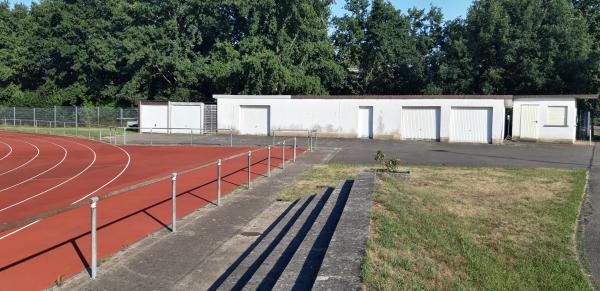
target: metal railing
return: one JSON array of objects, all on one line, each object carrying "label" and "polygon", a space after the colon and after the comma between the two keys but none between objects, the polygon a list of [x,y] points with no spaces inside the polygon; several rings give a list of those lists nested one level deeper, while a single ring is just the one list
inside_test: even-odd
[{"label": "metal railing", "polygon": [[[246,186],[249,190],[251,186],[251,171],[252,165],[267,161],[268,177],[271,177],[271,172],[272,146],[268,145],[250,150],[249,151],[205,163],[164,176],[155,178],[130,186],[113,191],[103,195],[92,197],[87,201],[83,199],[64,207],[52,210],[21,220],[13,222],[8,222],[0,224],[0,233],[27,226],[35,222],[67,212],[84,206],[90,203],[91,215],[91,227],[90,231],[91,237],[91,275],[92,279],[96,278],[97,270],[97,231],[96,216],[102,201],[109,199],[116,196],[153,185],[164,181],[171,180],[171,191],[170,199],[172,203],[171,224],[170,228],[171,232],[176,232],[177,215],[176,199],[177,201],[177,187],[176,189],[177,178],[212,166],[216,166],[216,173],[217,177],[212,181],[217,181],[216,200],[216,206],[222,206],[221,193],[222,167],[223,163],[228,161],[246,156],[247,158],[247,165],[233,170],[234,174],[247,168],[248,173]],[[272,145],[275,146],[281,146],[281,168],[285,169],[285,159],[286,139]],[[264,150],[268,151],[265,159],[254,161],[252,160],[253,154]],[[298,148],[295,137],[292,149],[294,158],[296,157]]]}]

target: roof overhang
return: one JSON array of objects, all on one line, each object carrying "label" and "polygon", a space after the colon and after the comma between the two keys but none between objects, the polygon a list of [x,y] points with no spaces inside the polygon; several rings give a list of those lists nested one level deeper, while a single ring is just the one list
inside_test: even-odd
[{"label": "roof overhang", "polygon": [[514,99],[536,98],[539,99],[559,99],[563,98],[567,99],[571,98],[578,99],[598,99],[600,95],[596,94],[557,94],[555,95],[514,95]]}]

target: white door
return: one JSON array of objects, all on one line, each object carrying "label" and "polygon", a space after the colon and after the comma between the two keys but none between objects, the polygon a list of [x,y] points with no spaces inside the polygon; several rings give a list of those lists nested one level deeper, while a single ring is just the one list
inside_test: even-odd
[{"label": "white door", "polygon": [[539,117],[539,105],[521,105],[520,138],[523,139],[529,139],[536,140],[538,139]]},{"label": "white door", "polygon": [[402,135],[404,139],[427,140],[439,140],[440,136],[440,107],[404,107],[402,110],[402,123],[403,133]]},{"label": "white door", "polygon": [[168,121],[168,106],[165,104],[157,105],[142,104],[140,107],[140,119],[139,123],[141,128],[140,129],[141,132],[149,132],[153,131],[155,133],[167,133]]},{"label": "white door", "polygon": [[240,106],[240,130],[241,134],[252,135],[269,135],[269,130],[270,126],[269,121],[269,116],[270,111],[269,106]]},{"label": "white door", "polygon": [[202,114],[203,116],[202,107],[200,104],[194,105],[186,105],[172,104],[171,109],[171,123],[172,133],[180,133],[189,134],[191,130],[195,134],[201,133],[202,121]]},{"label": "white door", "polygon": [[373,138],[373,106],[360,106],[358,113],[358,138]]},{"label": "white door", "polygon": [[451,109],[451,123],[449,141],[452,142],[487,143],[492,143],[492,108],[462,107],[456,107]]}]

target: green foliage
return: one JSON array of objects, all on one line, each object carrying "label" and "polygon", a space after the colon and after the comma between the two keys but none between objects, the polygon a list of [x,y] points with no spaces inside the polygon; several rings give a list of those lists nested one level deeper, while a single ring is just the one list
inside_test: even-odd
[{"label": "green foliage", "polygon": [[385,0],[346,0],[347,15],[330,17],[331,0],[300,0],[296,1],[266,0],[249,1],[231,0],[149,1],[93,0],[86,1],[42,0],[30,7],[0,2],[0,105],[42,106],[83,104],[109,106],[136,104],[139,100],[210,101],[213,94],[449,94],[588,93],[598,92],[600,87],[600,24],[599,0],[475,0],[466,18],[445,21],[439,8],[399,10]]},{"label": "green foliage", "polygon": [[380,150],[378,150],[374,156],[374,160],[380,163],[385,168],[387,172],[392,172],[390,173],[398,172],[400,168],[400,160],[395,158],[387,159],[385,158],[385,154]]},{"label": "green foliage", "polygon": [[378,162],[383,163],[385,159],[385,154],[380,150],[378,150],[375,155],[374,158],[374,160]]}]

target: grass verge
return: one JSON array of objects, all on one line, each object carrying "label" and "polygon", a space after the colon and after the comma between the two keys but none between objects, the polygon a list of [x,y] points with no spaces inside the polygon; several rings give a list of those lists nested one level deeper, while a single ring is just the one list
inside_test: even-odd
[{"label": "grass verge", "polygon": [[[453,168],[449,167],[411,167],[412,177],[408,183],[388,177],[378,182],[374,198],[375,204],[372,214],[372,225],[363,268],[363,279],[368,290],[426,289],[498,289],[587,290],[591,289],[578,264],[574,242],[575,226],[587,177],[586,170],[542,169]],[[289,201],[316,193],[320,188],[334,186],[342,179],[349,178],[368,167],[337,165],[319,165],[300,177],[296,185],[281,193],[280,199]]]}]

